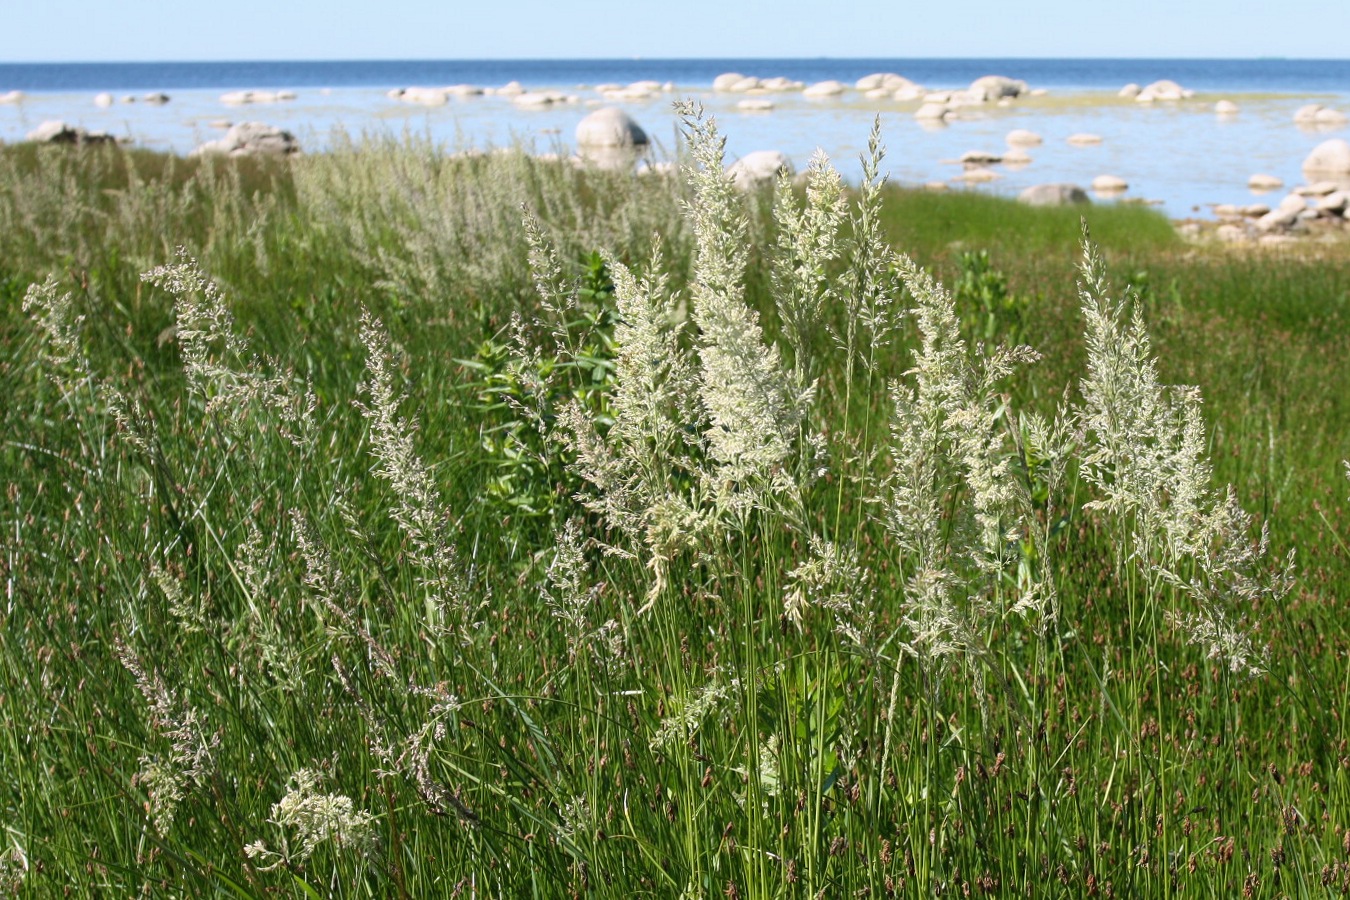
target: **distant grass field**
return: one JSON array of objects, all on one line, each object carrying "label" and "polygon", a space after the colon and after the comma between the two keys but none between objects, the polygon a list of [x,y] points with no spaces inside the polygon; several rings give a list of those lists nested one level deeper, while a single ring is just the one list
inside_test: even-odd
[{"label": "distant grass field", "polygon": [[[690,118],[692,176],[672,178],[586,171],[513,153],[462,159],[420,142],[357,142],[295,161],[191,160],[111,149],[0,147],[0,583],[0,799],[0,890],[23,896],[1293,897],[1350,893],[1350,516],[1350,257],[1333,245],[1273,253],[1188,246],[1162,217],[1136,206],[1038,210],[983,195],[840,186],[818,170],[806,188],[743,199],[716,177],[716,135]],[[1081,293],[1084,217],[1111,285]]]}]

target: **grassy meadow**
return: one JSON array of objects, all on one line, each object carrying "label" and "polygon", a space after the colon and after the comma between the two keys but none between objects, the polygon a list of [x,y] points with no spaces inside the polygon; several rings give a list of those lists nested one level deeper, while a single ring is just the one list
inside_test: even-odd
[{"label": "grassy meadow", "polygon": [[822,160],[795,186],[743,196],[723,178],[716,129],[688,109],[682,173],[635,175],[574,168],[511,151],[460,156],[416,140],[355,139],[292,161],[171,157],[112,148],[0,147],[0,712],[0,892],[35,897],[1306,897],[1350,894],[1350,481],[1350,256],[1342,244],[1264,252],[1184,244],[1164,218],[1136,206],[1041,210],[971,193],[910,193],[872,179],[847,187]]}]

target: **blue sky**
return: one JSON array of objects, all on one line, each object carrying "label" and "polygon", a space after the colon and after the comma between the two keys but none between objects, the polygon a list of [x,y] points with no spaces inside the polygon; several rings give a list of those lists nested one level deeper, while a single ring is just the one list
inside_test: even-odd
[{"label": "blue sky", "polygon": [[1110,4],[1097,0],[858,0],[848,3],[796,0],[738,3],[727,0],[627,0],[470,2],[455,0],[212,0],[0,0],[0,62],[205,60],[218,59],[756,57],[1080,57],[1261,57],[1345,58],[1350,32],[1350,0],[1133,0]]}]

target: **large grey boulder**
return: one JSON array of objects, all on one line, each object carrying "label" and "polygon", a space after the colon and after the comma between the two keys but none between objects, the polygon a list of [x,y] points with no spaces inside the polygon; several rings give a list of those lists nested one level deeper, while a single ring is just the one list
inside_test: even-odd
[{"label": "large grey boulder", "polygon": [[1319,210],[1337,214],[1344,214],[1350,206],[1350,190],[1338,190],[1320,197],[1316,206]]},{"label": "large grey boulder", "polygon": [[1015,98],[1027,93],[1029,89],[1028,84],[1024,81],[998,75],[988,75],[976,79],[967,90],[968,95],[978,102],[988,102],[995,101],[1005,98]]},{"label": "large grey boulder", "polygon": [[1319,176],[1331,180],[1339,181],[1350,176],[1350,142],[1340,138],[1325,141],[1314,148],[1302,164],[1303,173],[1311,180],[1322,180],[1311,176]]},{"label": "large grey boulder", "polygon": [[606,107],[597,110],[583,118],[576,128],[576,139],[579,157],[584,161],[601,168],[619,170],[632,168],[639,154],[649,146],[649,138],[643,129],[624,111],[616,107]]},{"label": "large grey boulder", "polygon": [[647,134],[628,114],[618,107],[605,107],[591,113],[581,120],[576,129],[576,141],[579,146],[604,147],[646,147],[649,142]]},{"label": "large grey boulder", "polygon": [[795,171],[787,155],[775,150],[764,150],[748,153],[727,168],[726,174],[737,187],[744,190],[751,190],[774,181],[783,174],[790,175]]},{"label": "large grey boulder", "polygon": [[1134,99],[1138,102],[1150,103],[1157,101],[1175,101],[1185,99],[1193,96],[1194,92],[1183,88],[1174,81],[1164,79],[1152,83],[1143,88]]},{"label": "large grey boulder", "polygon": [[1297,194],[1290,194],[1282,199],[1276,208],[1259,217],[1254,224],[1260,232],[1266,233],[1291,229],[1298,224],[1302,215],[1308,208],[1308,204],[1304,197]]},{"label": "large grey boulder", "polygon": [[1325,108],[1320,104],[1313,103],[1302,106],[1294,113],[1294,121],[1297,123],[1306,124],[1315,123],[1318,112]]},{"label": "large grey boulder", "polygon": [[847,90],[847,86],[836,80],[828,80],[812,84],[804,89],[802,93],[804,97],[813,98],[827,98],[839,96]]},{"label": "large grey boulder", "polygon": [[190,155],[220,154],[232,156],[259,155],[286,156],[302,152],[299,143],[291,133],[273,126],[257,122],[245,122],[233,125],[222,138],[199,145]]},{"label": "large grey boulder", "polygon": [[1090,199],[1086,191],[1078,185],[1063,183],[1037,185],[1026,189],[1018,197],[1018,201],[1035,206],[1060,206],[1076,204],[1090,204]]},{"label": "large grey boulder", "polygon": [[892,94],[898,91],[915,92],[916,97],[918,91],[923,90],[920,86],[910,80],[896,73],[875,73],[863,77],[855,83],[855,88],[860,91],[865,92],[873,90],[884,90]]},{"label": "large grey boulder", "polygon": [[25,135],[27,141],[38,143],[82,145],[112,143],[116,140],[112,135],[102,132],[90,132],[78,126],[70,126],[60,120],[47,120]]}]

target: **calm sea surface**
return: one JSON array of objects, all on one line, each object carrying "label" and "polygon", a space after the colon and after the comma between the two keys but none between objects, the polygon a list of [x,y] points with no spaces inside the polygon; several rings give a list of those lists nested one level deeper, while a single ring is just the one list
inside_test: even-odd
[{"label": "calm sea surface", "polygon": [[[620,103],[667,152],[676,142],[671,100],[696,97],[717,117],[731,157],[759,149],[780,149],[802,167],[819,146],[853,177],[872,122],[879,115],[889,153],[885,165],[892,179],[905,184],[952,180],[962,169],[953,161],[968,150],[1002,151],[1008,131],[1027,128],[1045,137],[1024,168],[998,167],[999,179],[972,189],[1010,194],[1036,183],[1065,180],[1087,185],[1097,174],[1115,174],[1130,182],[1129,197],[1154,200],[1172,217],[1207,215],[1209,204],[1269,201],[1282,195],[1253,196],[1245,184],[1257,172],[1281,177],[1289,188],[1302,182],[1300,164],[1312,147],[1331,137],[1350,137],[1347,125],[1300,127],[1293,122],[1295,109],[1316,102],[1350,114],[1350,60],[744,59],[650,60],[348,61],[40,64],[0,64],[0,93],[23,91],[23,102],[0,105],[0,141],[15,141],[46,120],[55,119],[124,136],[138,145],[182,153],[220,135],[224,121],[263,121],[293,131],[309,151],[321,151],[337,128],[352,134],[416,134],[456,148],[523,143],[541,151],[567,150],[577,122],[594,106],[607,105],[594,86],[648,80],[673,84],[674,90],[646,100]],[[984,74],[1008,74],[1048,93],[1009,106],[968,108],[946,126],[925,127],[912,116],[916,104],[866,100],[856,91],[826,102],[806,100],[799,93],[767,95],[778,105],[771,113],[746,113],[735,108],[742,95],[712,93],[712,79],[728,70],[761,77],[783,76],[808,83],[832,78],[850,84],[870,72],[896,72],[933,90],[959,89]],[[520,108],[504,95],[456,99],[438,108],[413,105],[386,97],[389,88],[467,83],[491,88],[516,80],[529,89],[561,89],[577,101],[540,110]],[[1125,83],[1144,84],[1166,77],[1197,93],[1182,103],[1138,104],[1114,96]],[[246,89],[295,91],[295,100],[239,107],[220,102],[223,92]],[[153,91],[168,93],[172,101],[162,106],[119,100]],[[1101,145],[1069,146],[1067,136],[1084,131],[1102,136]],[[1212,106],[1222,98],[1240,106],[1237,115],[1217,117]],[[107,109],[93,104],[96,93],[110,92],[120,99]]]}]

